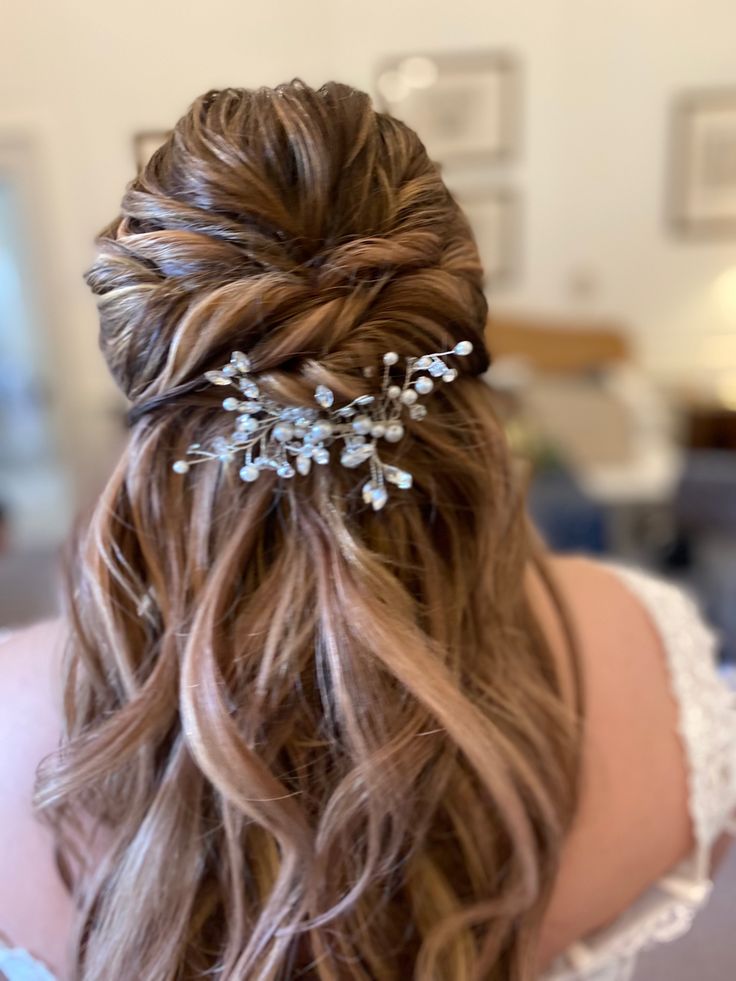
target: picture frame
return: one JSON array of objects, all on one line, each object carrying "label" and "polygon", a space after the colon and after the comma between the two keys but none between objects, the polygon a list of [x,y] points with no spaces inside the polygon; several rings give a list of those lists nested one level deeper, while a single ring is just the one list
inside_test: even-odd
[{"label": "picture frame", "polygon": [[509,187],[484,186],[469,182],[464,182],[446,175],[445,180],[451,192],[467,218],[475,238],[484,272],[484,286],[494,290],[507,285],[518,278],[520,262],[521,205],[518,192]]},{"label": "picture frame", "polygon": [[137,171],[140,172],[157,149],[163,144],[170,134],[169,130],[149,130],[136,133],[133,138],[134,156]]},{"label": "picture frame", "polygon": [[713,238],[736,235],[736,88],[692,90],[677,99],[672,110],[670,133],[670,153],[667,212],[670,227],[678,234],[689,237]]},{"label": "picture frame", "polygon": [[377,106],[400,119],[416,131],[424,143],[431,159],[441,164],[486,164],[509,160],[519,152],[520,70],[516,57],[508,51],[480,51],[459,53],[412,54],[385,59],[379,66],[376,74]]}]

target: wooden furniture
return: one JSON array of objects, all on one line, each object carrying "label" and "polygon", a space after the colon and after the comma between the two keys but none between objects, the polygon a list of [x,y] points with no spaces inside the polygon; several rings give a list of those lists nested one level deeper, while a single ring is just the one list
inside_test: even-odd
[{"label": "wooden furniture", "polygon": [[727,450],[736,451],[736,411],[715,403],[711,405],[703,404],[692,404],[687,407],[685,412],[686,418],[686,441],[688,448],[693,449]]},{"label": "wooden furniture", "polygon": [[492,357],[515,356],[525,359],[534,370],[543,374],[568,374],[585,373],[611,364],[631,361],[631,350],[625,331],[619,327],[604,323],[599,324],[528,317],[512,317],[494,314],[489,319],[486,336]]}]

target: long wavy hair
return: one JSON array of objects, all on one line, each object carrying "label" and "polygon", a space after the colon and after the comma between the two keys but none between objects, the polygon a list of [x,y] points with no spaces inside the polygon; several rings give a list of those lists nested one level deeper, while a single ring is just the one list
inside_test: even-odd
[{"label": "long wavy hair", "polygon": [[[536,939],[575,805],[579,770],[579,716],[524,592],[525,573],[539,558],[489,391],[484,382],[486,304],[478,255],[468,224],[415,134],[400,122],[373,109],[367,95],[333,82],[316,91],[297,81],[272,89],[211,91],[197,99],[125,193],[119,215],[101,234],[87,281],[99,305],[102,352],[132,407],[128,444],[76,543],[70,575],[63,742],[41,773],[36,803],[56,829],[77,904],[73,976],[88,981],[187,981],[194,978],[459,981],[533,978]],[[239,349],[248,352],[263,390],[287,404],[308,405],[319,382],[347,401],[376,386],[363,372],[391,349],[406,357],[445,349],[464,339],[474,342],[473,356],[458,361],[459,379],[428,399],[429,414],[383,455],[413,472],[415,485],[375,514],[356,494],[354,472],[330,465],[290,481],[266,473],[251,485],[217,462],[177,475],[171,467],[192,442],[207,443],[231,429],[217,392],[201,378]]]}]

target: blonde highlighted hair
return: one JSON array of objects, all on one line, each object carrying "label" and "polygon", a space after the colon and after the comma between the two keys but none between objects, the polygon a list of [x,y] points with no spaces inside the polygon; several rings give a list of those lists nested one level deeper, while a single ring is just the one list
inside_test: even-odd
[{"label": "blonde highlighted hair", "polygon": [[[101,350],[132,407],[129,442],[77,544],[71,571],[63,746],[42,772],[37,803],[57,829],[79,903],[74,970],[83,981],[169,981],[209,977],[232,979],[407,980],[532,979],[536,939],[576,799],[580,737],[556,665],[524,592],[525,571],[538,559],[489,391],[484,384],[486,307],[478,255],[468,225],[414,132],[373,108],[365,94],[332,82],[317,91],[295,81],[275,89],[211,91],[198,99],[126,191],[119,216],[103,232],[87,280],[100,306]],[[178,476],[170,469],[189,444],[228,434],[231,420],[202,376],[238,349],[248,352],[263,389],[284,403],[308,404],[319,382],[346,400],[374,390],[362,371],[391,349],[408,356],[446,348],[471,339],[475,352],[458,365],[461,377],[432,396],[428,416],[383,455],[413,472],[415,485],[377,514],[363,506],[353,473],[330,465],[288,482],[267,474],[250,486],[214,463]],[[90,821],[101,829],[95,861],[80,864],[72,843]]]}]

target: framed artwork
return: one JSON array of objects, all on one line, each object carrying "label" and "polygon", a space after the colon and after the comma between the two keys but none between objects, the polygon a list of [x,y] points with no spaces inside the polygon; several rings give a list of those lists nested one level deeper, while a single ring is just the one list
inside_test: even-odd
[{"label": "framed artwork", "polygon": [[507,284],[518,275],[520,248],[520,207],[517,193],[507,188],[486,188],[445,177],[448,186],[468,219],[474,234],[483,266],[486,286],[491,288]]},{"label": "framed artwork", "polygon": [[418,54],[384,60],[377,73],[378,106],[405,122],[418,133],[432,159],[441,164],[497,162],[511,157],[518,151],[520,86],[518,64],[510,52]]},{"label": "framed artwork", "polygon": [[162,145],[169,135],[169,131],[161,130],[156,131],[145,131],[135,134],[133,138],[135,162],[138,172],[142,169],[155,151]]},{"label": "framed artwork", "polygon": [[694,91],[681,97],[674,106],[671,127],[670,168],[668,215],[672,227],[681,234],[696,237],[736,236],[736,89]]}]

